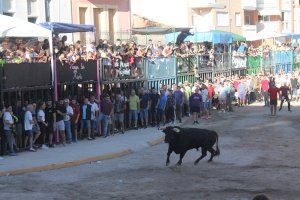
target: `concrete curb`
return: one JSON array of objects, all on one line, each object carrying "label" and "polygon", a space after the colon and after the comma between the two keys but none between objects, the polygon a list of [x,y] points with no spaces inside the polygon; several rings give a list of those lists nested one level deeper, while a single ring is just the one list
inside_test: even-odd
[{"label": "concrete curb", "polygon": [[0,171],[0,176],[9,175],[17,175],[27,173],[43,171],[59,169],[63,168],[72,167],[85,164],[102,160],[106,160],[121,157],[132,153],[134,152],[130,149],[127,149],[122,151],[111,153],[98,156],[73,161],[64,163],[50,164],[42,166],[34,167],[30,168],[20,169],[14,170]]}]

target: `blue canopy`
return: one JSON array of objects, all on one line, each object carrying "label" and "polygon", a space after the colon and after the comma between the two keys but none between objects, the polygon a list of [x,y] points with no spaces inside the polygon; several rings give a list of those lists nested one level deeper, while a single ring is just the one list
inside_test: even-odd
[{"label": "blue canopy", "polygon": [[[223,44],[227,44],[232,43],[233,39],[233,35],[231,33],[219,31],[211,31],[207,32],[198,32],[193,35],[190,35],[185,38],[185,41],[190,41],[195,43],[210,42],[216,44],[222,43]],[[174,32],[176,33],[170,33],[165,35],[165,42],[175,42],[177,37],[180,33],[178,32]]]},{"label": "blue canopy", "polygon": [[95,32],[95,28],[93,25],[77,24],[62,23],[52,22],[48,22],[39,24],[41,26],[45,28],[50,30],[55,33],[67,33],[84,32]]}]

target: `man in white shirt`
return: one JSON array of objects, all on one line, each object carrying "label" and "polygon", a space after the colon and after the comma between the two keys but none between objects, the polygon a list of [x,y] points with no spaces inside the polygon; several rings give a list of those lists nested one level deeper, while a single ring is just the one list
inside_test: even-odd
[{"label": "man in white shirt", "polygon": [[9,145],[10,153],[9,155],[14,156],[16,156],[16,153],[14,151],[14,142],[15,144],[14,137],[12,132],[12,128],[14,123],[12,115],[11,116],[12,111],[12,107],[7,105],[6,107],[5,105],[5,111],[3,115],[3,121],[4,127],[3,127],[5,135]]},{"label": "man in white shirt", "polygon": [[66,115],[64,117],[65,130],[67,135],[67,141],[69,144],[72,143],[72,137],[71,122],[70,120],[72,115],[74,114],[73,109],[69,104],[69,99],[65,99],[64,102],[66,109]]},{"label": "man in white shirt", "polygon": [[97,131],[98,128],[97,125],[98,124],[97,121],[99,114],[99,107],[96,101],[94,96],[91,96],[90,102],[91,106],[91,138],[94,139],[95,139],[94,134],[95,136],[94,132]]},{"label": "man in white shirt", "polygon": [[28,146],[29,151],[33,152],[37,151],[33,148],[33,131],[32,131],[34,123],[33,116],[32,117],[33,105],[31,104],[30,103],[27,107],[25,114],[24,121],[25,139],[25,148],[27,148],[27,143],[29,138],[29,148]]}]

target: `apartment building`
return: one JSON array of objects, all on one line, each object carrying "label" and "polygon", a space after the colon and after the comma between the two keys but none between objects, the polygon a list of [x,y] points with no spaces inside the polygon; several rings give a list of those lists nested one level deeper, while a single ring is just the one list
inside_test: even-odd
[{"label": "apartment building", "polygon": [[88,41],[92,41],[100,38],[104,39],[108,39],[112,41],[118,38],[122,39],[126,39],[130,36],[129,34],[131,25],[130,22],[130,0],[72,0],[72,19],[73,23],[84,24],[88,24],[95,25],[96,29],[96,34],[86,33],[74,34],[74,40]]},{"label": "apartment building", "polygon": [[[149,0],[132,0],[132,13],[150,19],[172,26],[186,26],[194,28],[197,31],[222,30],[239,34],[249,38],[258,33],[262,34],[267,33],[300,33],[300,0],[165,0],[161,3],[157,0],[147,1]],[[150,8],[145,10],[145,7]]]},{"label": "apartment building", "polygon": [[70,23],[72,22],[71,15],[71,0],[0,0],[0,14],[16,17],[33,23],[52,22],[63,22]]}]

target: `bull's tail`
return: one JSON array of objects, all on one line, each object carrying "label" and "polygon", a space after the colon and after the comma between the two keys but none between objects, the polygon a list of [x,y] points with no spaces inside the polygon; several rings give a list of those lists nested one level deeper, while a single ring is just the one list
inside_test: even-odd
[{"label": "bull's tail", "polygon": [[218,135],[216,132],[216,156],[220,155],[220,151],[218,143]]}]

